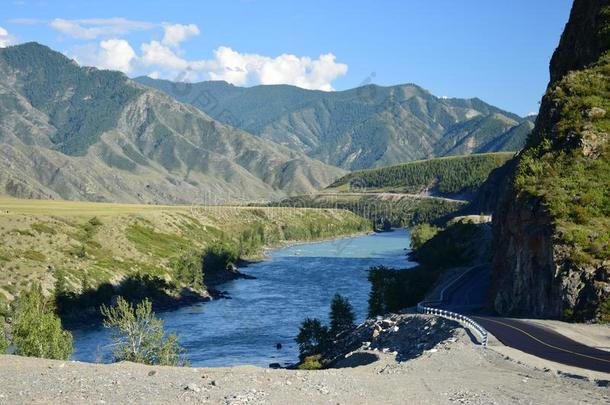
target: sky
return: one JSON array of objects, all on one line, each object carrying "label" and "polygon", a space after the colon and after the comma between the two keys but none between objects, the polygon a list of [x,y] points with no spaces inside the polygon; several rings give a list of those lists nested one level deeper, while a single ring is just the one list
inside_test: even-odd
[{"label": "sky", "polygon": [[65,54],[83,65],[124,71],[130,77],[144,75],[178,81],[224,80],[240,86],[263,84],[290,84],[305,88],[328,91],[343,90],[371,83],[382,85],[414,83],[441,97],[479,98],[491,104],[521,115],[537,112],[539,102],[549,79],[548,64],[569,15],[572,0],[439,0],[317,1],[228,0],[218,1],[138,1],[94,0],[83,2],[52,0],[3,0],[0,9],[0,47],[32,41],[37,41]]}]

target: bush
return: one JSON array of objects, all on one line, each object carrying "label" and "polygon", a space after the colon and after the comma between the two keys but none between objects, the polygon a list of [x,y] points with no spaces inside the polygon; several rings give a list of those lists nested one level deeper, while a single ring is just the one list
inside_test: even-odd
[{"label": "bush", "polygon": [[222,270],[233,267],[239,258],[239,252],[238,248],[228,242],[222,241],[213,241],[205,250],[203,264],[204,268],[207,272]]},{"label": "bush", "polygon": [[415,226],[411,230],[411,248],[414,250],[418,249],[426,242],[436,235],[440,230],[439,228],[426,223]]},{"label": "bush", "polygon": [[70,332],[63,330],[60,319],[54,314],[52,302],[44,298],[40,285],[34,285],[30,291],[24,291],[20,294],[16,306],[12,334],[16,354],[25,356],[67,360],[73,350],[72,344],[73,340]]},{"label": "bush", "polygon": [[340,295],[341,294],[336,294],[331,303],[330,316],[330,332],[332,336],[336,336],[341,333],[354,327],[355,317],[352,306],[347,298]]},{"label": "bush", "polygon": [[174,271],[175,280],[184,285],[197,289],[203,288],[203,259],[201,255],[193,251],[191,251],[170,260],[170,265]]},{"label": "bush", "polygon": [[157,318],[153,312],[151,302],[147,299],[138,304],[135,308],[120,296],[115,307],[102,306],[101,311],[105,317],[104,326],[113,329],[112,335],[116,346],[114,355],[115,361],[128,361],[151,365],[185,366],[188,362],[182,355],[184,349],[178,344],[178,336],[174,333],[167,335],[164,330],[163,321]]},{"label": "bush", "polygon": [[309,356],[304,359],[302,363],[298,365],[298,369],[303,370],[317,370],[322,369],[322,365],[320,362],[321,357],[320,355],[316,355],[314,356]]},{"label": "bush", "polygon": [[329,341],[329,331],[327,327],[323,325],[319,319],[306,318],[301,325],[299,332],[295,340],[299,347],[301,361],[308,357],[320,354],[326,349]]},{"label": "bush", "polygon": [[5,334],[4,329],[0,324],[0,354],[5,354],[8,347],[8,341]]}]

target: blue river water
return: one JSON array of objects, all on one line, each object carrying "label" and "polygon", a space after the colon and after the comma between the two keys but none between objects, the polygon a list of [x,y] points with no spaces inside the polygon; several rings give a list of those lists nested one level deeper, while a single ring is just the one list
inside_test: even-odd
[{"label": "blue river water", "polygon": [[[323,242],[311,243],[276,249],[269,252],[267,260],[250,265],[239,270],[257,278],[236,280],[219,286],[232,297],[199,304],[157,314],[164,320],[166,330],[177,332],[192,367],[215,367],[248,364],[266,367],[271,363],[292,364],[298,359],[298,347],[293,340],[304,317],[317,317],[327,322],[330,302],[335,292],[347,296],[352,304],[359,322],[365,319],[370,285],[367,279],[368,270],[371,266],[382,265],[399,269],[411,267],[415,264],[406,258],[410,242],[408,231],[400,229],[395,231]],[[108,362],[112,360],[112,350],[109,331],[103,328],[74,330],[75,351],[72,359],[90,362]],[[281,350],[276,348],[277,343],[282,345]]]}]

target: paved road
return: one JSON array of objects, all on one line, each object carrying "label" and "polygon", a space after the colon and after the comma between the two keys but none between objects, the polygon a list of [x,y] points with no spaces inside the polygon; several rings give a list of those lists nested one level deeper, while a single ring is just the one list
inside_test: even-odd
[{"label": "paved road", "polygon": [[587,346],[566,337],[550,329],[522,320],[481,315],[484,311],[485,297],[489,283],[490,272],[488,268],[478,267],[460,280],[455,287],[447,291],[444,303],[440,306],[445,309],[469,315],[505,345],[550,361],[591,370],[610,373],[610,352]]},{"label": "paved road", "polygon": [[473,316],[471,317],[480,324],[505,345],[536,356],[541,358],[568,365],[603,372],[610,373],[610,352],[587,346],[566,337],[550,329],[517,319]]}]

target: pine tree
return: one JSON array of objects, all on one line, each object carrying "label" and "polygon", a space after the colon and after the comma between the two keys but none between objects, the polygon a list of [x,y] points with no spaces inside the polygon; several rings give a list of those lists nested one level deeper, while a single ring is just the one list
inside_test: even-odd
[{"label": "pine tree", "polygon": [[352,306],[347,298],[340,295],[341,294],[336,294],[331,302],[330,317],[330,332],[332,336],[335,336],[342,332],[354,327],[355,315]]},{"label": "pine tree", "polygon": [[300,355],[301,360],[302,360],[309,356],[320,354],[326,349],[329,338],[329,332],[327,327],[323,325],[319,319],[306,318],[301,324],[299,333],[295,339],[299,347]]}]

